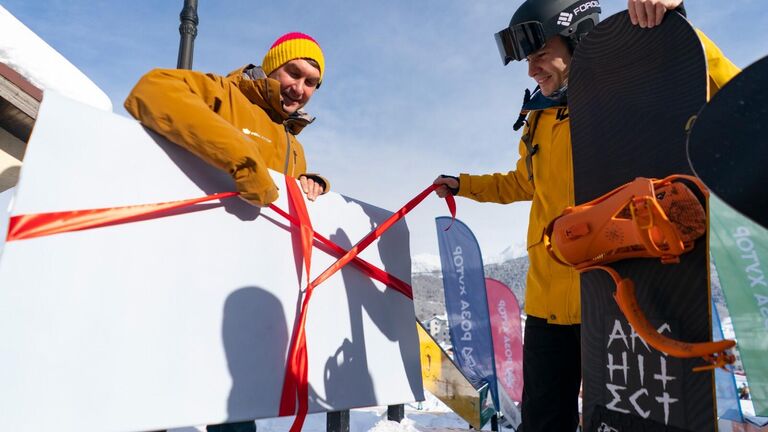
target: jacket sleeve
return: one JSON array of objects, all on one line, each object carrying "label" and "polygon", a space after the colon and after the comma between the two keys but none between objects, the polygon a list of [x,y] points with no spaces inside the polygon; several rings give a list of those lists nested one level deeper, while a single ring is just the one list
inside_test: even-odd
[{"label": "jacket sleeve", "polygon": [[261,205],[267,204],[277,199],[277,189],[259,152],[256,144],[215,112],[228,90],[222,77],[184,70],[155,69],[142,77],[128,96],[124,105],[127,111],[145,126],[173,142],[189,150],[210,164],[230,174],[235,180],[238,190],[244,198]]},{"label": "jacket sleeve", "polygon": [[471,175],[462,173],[459,178],[459,191],[457,195],[465,197],[481,202],[491,202],[505,204],[518,201],[527,201],[533,198],[534,185],[528,180],[529,176],[525,161],[527,152],[522,139],[519,146],[520,159],[517,160],[516,170],[505,173],[499,173],[484,175]]},{"label": "jacket sleeve", "polygon": [[710,91],[710,98],[732,78],[742,71],[728,59],[722,52],[719,47],[700,30],[696,29],[697,34],[703,45],[705,51],[709,77]]}]

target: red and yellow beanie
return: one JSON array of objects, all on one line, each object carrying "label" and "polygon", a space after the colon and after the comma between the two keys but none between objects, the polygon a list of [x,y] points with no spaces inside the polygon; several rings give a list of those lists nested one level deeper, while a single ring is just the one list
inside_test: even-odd
[{"label": "red and yellow beanie", "polygon": [[320,67],[320,81],[322,82],[323,75],[325,70],[324,63],[324,56],[318,43],[311,37],[305,34],[297,32],[292,32],[284,35],[276,40],[266,54],[262,62],[262,68],[267,76],[273,71],[289,61],[300,58],[308,58],[317,62]]}]

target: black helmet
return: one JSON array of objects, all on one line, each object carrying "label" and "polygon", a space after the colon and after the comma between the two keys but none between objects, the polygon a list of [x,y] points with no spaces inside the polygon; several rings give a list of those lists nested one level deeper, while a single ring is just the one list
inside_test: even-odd
[{"label": "black helmet", "polygon": [[570,40],[574,44],[598,23],[601,10],[599,0],[526,0],[515,12],[508,27],[495,34],[499,51],[505,65],[514,60],[522,60],[532,53],[540,49],[548,39],[556,35],[561,35]]}]

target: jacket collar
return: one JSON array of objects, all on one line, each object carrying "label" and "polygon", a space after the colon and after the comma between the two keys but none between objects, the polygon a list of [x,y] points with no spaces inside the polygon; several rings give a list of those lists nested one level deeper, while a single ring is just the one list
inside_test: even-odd
[{"label": "jacket collar", "polygon": [[529,111],[543,110],[548,108],[559,107],[567,107],[567,85],[566,85],[549,96],[544,96],[541,92],[540,88],[537,86],[532,93],[526,89],[522,109]]},{"label": "jacket collar", "polygon": [[522,108],[517,120],[513,126],[513,130],[518,131],[526,122],[526,118],[530,112],[539,111],[557,107],[567,107],[567,85],[564,85],[561,89],[557,90],[552,96],[543,96],[538,85],[534,90],[532,94],[530,90],[526,89]]},{"label": "jacket collar", "polygon": [[242,94],[247,97],[249,101],[263,109],[273,122],[284,124],[291,134],[298,135],[303,128],[314,121],[313,117],[301,109],[290,115],[283,110],[280,95],[280,85],[278,81],[268,78],[260,67],[249,64],[230,73],[226,78],[236,83]]}]

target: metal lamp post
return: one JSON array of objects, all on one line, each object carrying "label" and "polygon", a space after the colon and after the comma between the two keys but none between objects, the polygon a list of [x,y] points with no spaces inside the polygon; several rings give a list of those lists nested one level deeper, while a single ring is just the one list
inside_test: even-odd
[{"label": "metal lamp post", "polygon": [[180,19],[181,23],[179,27],[180,39],[180,46],[177,64],[177,68],[182,69],[191,69],[192,65],[194,46],[194,40],[197,34],[197,26],[199,22],[197,12],[198,0],[185,0],[183,9],[180,14]]}]

